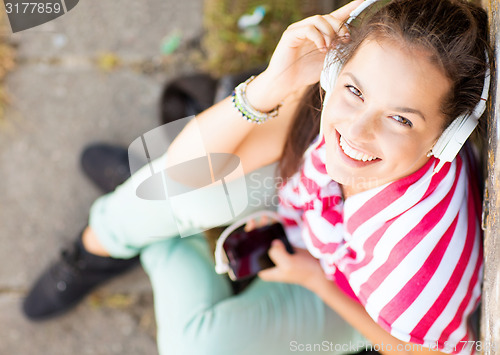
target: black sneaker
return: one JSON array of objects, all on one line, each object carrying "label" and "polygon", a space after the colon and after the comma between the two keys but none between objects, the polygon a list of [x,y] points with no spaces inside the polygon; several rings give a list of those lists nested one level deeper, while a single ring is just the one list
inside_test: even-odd
[{"label": "black sneaker", "polygon": [[129,162],[128,150],[123,147],[100,143],[96,143],[88,146],[82,151],[80,162],[83,171],[94,184],[98,186],[103,192],[108,193],[112,191],[124,182],[131,176]]},{"label": "black sneaker", "polygon": [[32,320],[42,320],[63,313],[74,306],[95,287],[103,282],[128,270],[134,266],[138,265],[138,256],[131,259],[119,259],[97,256],[86,251],[81,243],[81,238],[68,249],[62,251],[61,258],[40,276],[24,301],[23,310],[26,317]]}]

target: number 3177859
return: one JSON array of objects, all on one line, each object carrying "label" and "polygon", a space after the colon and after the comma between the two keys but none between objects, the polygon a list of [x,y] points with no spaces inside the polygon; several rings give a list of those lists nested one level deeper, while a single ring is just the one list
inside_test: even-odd
[{"label": "number 3177859", "polygon": [[16,13],[58,13],[62,11],[60,3],[46,3],[24,2],[22,3],[18,3],[14,4],[10,3],[5,3],[6,11],[9,14],[13,12]]}]

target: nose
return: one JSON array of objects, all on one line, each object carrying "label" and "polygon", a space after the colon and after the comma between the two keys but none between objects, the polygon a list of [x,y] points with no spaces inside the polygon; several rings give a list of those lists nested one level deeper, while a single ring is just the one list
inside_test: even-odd
[{"label": "nose", "polygon": [[378,118],[380,114],[376,111],[369,108],[357,112],[353,116],[349,122],[348,137],[353,140],[367,142],[371,140],[375,137],[377,131],[378,123]]}]

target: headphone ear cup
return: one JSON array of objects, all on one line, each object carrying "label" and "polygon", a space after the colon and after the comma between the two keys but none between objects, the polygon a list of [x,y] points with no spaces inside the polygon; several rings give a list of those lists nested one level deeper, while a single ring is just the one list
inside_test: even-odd
[{"label": "headphone ear cup", "polygon": [[320,77],[320,84],[322,89],[327,92],[329,91],[329,79],[330,75],[329,73],[330,67],[330,63],[333,58],[333,51],[329,50],[331,51],[328,51],[324,59],[323,66]]},{"label": "headphone ear cup", "polygon": [[478,124],[478,120],[474,116],[468,115],[462,115],[455,119],[442,134],[432,149],[433,155],[440,160],[439,166],[441,167],[445,162],[451,162],[456,156],[467,139]]},{"label": "headphone ear cup", "polygon": [[453,135],[456,131],[458,127],[459,122],[457,121],[460,119],[456,118],[458,119],[453,120],[451,124],[445,129],[436,142],[433,147],[432,150],[434,156],[439,159],[442,154],[443,151],[448,143],[451,139]]},{"label": "headphone ear cup", "polygon": [[321,73],[320,80],[320,84],[325,92],[325,97],[323,103],[325,106],[335,85],[336,81],[341,69],[341,65],[336,58],[335,51],[331,50],[332,51],[328,51],[324,61],[323,69]]},{"label": "headphone ear cup", "polygon": [[438,165],[434,168],[434,173],[438,172],[444,164],[446,162],[451,162],[456,156],[465,142],[477,126],[480,118],[486,109],[486,103],[489,97],[490,81],[490,66],[488,53],[486,49],[485,53],[486,63],[486,71],[480,100],[476,105],[471,114],[462,115],[456,118],[441,135],[435,144],[431,151],[434,156],[440,160]]},{"label": "headphone ear cup", "polygon": [[[325,91],[325,95],[323,101],[323,109],[327,104],[331,95],[341,68],[341,66],[336,57],[335,51],[331,50],[327,54],[324,61],[323,69],[321,73],[320,80],[320,84],[324,91]],[[321,112],[321,118],[319,136],[323,137],[323,128],[324,109]],[[318,144],[321,142],[322,138],[318,139]],[[315,147],[313,144],[311,147]]]}]

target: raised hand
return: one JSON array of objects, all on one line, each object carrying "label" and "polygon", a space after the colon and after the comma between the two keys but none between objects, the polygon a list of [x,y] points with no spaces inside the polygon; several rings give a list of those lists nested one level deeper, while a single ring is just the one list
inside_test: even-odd
[{"label": "raised hand", "polygon": [[[283,34],[274,52],[268,67],[260,76],[269,83],[270,95],[275,96],[275,100],[283,99],[290,94],[308,85],[313,84],[319,81],[324,59],[328,48],[335,45],[338,40],[349,40],[349,34],[347,29],[343,24],[355,8],[361,4],[363,0],[356,0],[329,14],[312,16],[289,26]],[[277,97],[278,93],[281,97]]]}]

